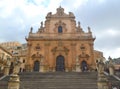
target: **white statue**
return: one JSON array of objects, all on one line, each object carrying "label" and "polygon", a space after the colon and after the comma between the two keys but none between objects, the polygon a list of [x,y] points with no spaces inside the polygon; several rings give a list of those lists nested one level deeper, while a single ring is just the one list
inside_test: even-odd
[{"label": "white statue", "polygon": [[76,56],[76,62],[79,62],[79,58],[80,57]]},{"label": "white statue", "polygon": [[109,66],[113,67],[113,62],[111,57],[107,58],[109,59]]},{"label": "white statue", "polygon": [[11,63],[10,60],[7,60],[7,66],[10,66]]},{"label": "white statue", "polygon": [[107,58],[109,59],[109,65],[108,63],[109,69],[109,71],[110,75],[114,75],[114,65],[111,57]]},{"label": "white statue", "polygon": [[102,60],[100,60],[97,64],[98,70],[98,74],[100,74],[104,72],[104,66],[105,66]]},{"label": "white statue", "polygon": [[79,62],[79,58],[80,57],[76,56],[76,72],[81,72],[80,63]]}]

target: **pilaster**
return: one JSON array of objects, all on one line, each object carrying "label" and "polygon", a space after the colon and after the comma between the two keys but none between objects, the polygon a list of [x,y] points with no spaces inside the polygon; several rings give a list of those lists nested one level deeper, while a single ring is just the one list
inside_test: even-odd
[{"label": "pilaster", "polygon": [[76,53],[76,43],[71,43],[71,47],[72,59],[72,71],[76,70],[75,69],[75,65]]},{"label": "pilaster", "polygon": [[31,60],[30,54],[31,56],[31,50],[32,44],[28,42],[27,44],[28,48],[27,61],[26,65],[25,66],[26,71],[29,72],[31,71],[30,58]]}]

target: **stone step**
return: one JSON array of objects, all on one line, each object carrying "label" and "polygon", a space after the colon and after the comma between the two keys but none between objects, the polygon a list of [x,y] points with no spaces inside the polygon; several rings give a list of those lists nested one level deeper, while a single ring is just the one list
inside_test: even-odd
[{"label": "stone step", "polygon": [[70,87],[66,88],[65,86],[65,88],[61,87],[63,88],[55,87],[49,87],[45,88],[41,87],[35,87],[37,88],[33,87],[29,88],[31,87],[26,87],[24,88],[19,88],[22,89],[97,89],[99,88],[87,87],[88,88],[82,87],[73,87],[75,88]]},{"label": "stone step", "polygon": [[[60,72],[48,73],[30,72],[24,72],[26,73],[21,73],[19,74],[21,82],[20,83],[20,89],[97,89],[97,77],[96,73],[92,72],[93,73],[88,72],[87,74],[87,72],[83,73],[67,72],[68,73],[64,72]],[[4,87],[0,87],[0,89],[7,89],[7,83],[10,77],[8,76],[2,80]],[[0,84],[2,84],[1,82]]]},{"label": "stone step", "polygon": [[78,85],[74,84],[63,84],[65,85],[61,84],[54,84],[50,85],[52,84],[48,84],[44,85],[46,84],[41,85],[40,83],[40,85],[36,84],[31,84],[33,85],[29,84],[27,85],[22,85],[25,87],[34,88],[35,89],[39,87],[46,88],[54,87],[59,88],[74,88],[72,89],[77,88],[84,88],[82,89],[87,88],[97,88],[96,84],[90,85],[92,84],[76,84]]},{"label": "stone step", "polygon": [[27,83],[32,84],[40,84],[41,85],[46,83],[47,84],[52,84],[50,85],[59,84],[66,85],[70,84],[79,85],[86,85],[84,84],[89,85],[93,85],[97,83],[93,82],[91,83],[87,82],[89,83],[82,82],[84,83],[78,82],[35,82],[31,81],[31,82],[26,81],[28,82],[24,81],[24,84],[29,84]]},{"label": "stone step", "polygon": [[[91,80],[87,81],[81,80],[83,81],[73,80],[75,81],[68,79],[70,80],[63,81],[65,80],[57,80],[57,79],[54,81],[52,81],[48,79],[47,81],[45,80],[35,80],[37,81],[33,80],[35,81],[31,80],[30,82],[37,82],[44,83],[45,82],[49,83],[50,82],[54,83],[55,81],[55,83],[58,82],[58,83],[67,82],[72,83],[70,82],[74,83],[78,83],[76,82],[82,83],[86,82],[84,83],[89,83],[98,82],[95,80]],[[29,82],[30,81],[23,81],[25,82]]]},{"label": "stone step", "polygon": [[37,72],[33,73],[33,72],[31,73],[27,72],[29,73],[20,74],[21,84],[22,85],[20,89],[42,89],[40,88],[45,89],[97,89],[97,77],[96,73],[85,72],[83,73],[67,72],[68,73],[64,72],[60,72],[48,73],[39,73]]},{"label": "stone step", "polygon": [[[33,75],[34,76],[34,75],[67,75],[68,76],[80,75],[80,76],[84,76],[89,74],[91,76],[91,75],[94,75],[97,74],[95,72],[81,72],[81,73],[77,73],[77,72],[48,72],[48,73],[39,73],[39,72],[24,72],[24,73],[19,73],[19,75],[23,75],[24,74],[24,77],[26,74],[28,77],[29,75]],[[35,74],[33,75],[33,74]],[[95,74],[94,73],[95,73]]]},{"label": "stone step", "polygon": [[8,82],[6,81],[0,81],[0,89],[8,89]]}]

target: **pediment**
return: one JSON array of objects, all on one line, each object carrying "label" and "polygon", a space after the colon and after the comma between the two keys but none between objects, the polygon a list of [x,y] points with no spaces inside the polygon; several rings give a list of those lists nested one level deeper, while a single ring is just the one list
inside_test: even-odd
[{"label": "pediment", "polygon": [[79,58],[89,58],[89,55],[83,52],[81,52],[83,53],[79,55]]},{"label": "pediment", "polygon": [[55,53],[56,52],[62,52],[60,51],[65,52],[69,52],[69,49],[65,47],[60,47],[62,46],[58,47],[54,47],[51,51]]},{"label": "pediment", "polygon": [[63,17],[67,18],[65,17],[71,18],[69,17],[74,18],[75,18],[74,14],[71,12],[68,13],[70,14],[66,14],[64,11],[64,7],[63,9],[61,6],[58,8],[57,7],[57,12],[55,14],[51,14],[53,13],[51,12],[48,13],[46,18],[49,18],[54,17],[54,18],[58,17],[62,17],[63,19]]},{"label": "pediment", "polygon": [[31,57],[34,58],[43,58],[43,56],[37,52],[37,53],[32,55]]}]

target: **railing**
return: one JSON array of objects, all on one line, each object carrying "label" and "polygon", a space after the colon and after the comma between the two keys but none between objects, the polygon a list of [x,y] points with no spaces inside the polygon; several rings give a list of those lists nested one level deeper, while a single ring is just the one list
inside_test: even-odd
[{"label": "railing", "polygon": [[115,83],[113,83],[111,85],[111,89],[120,89],[120,71],[115,71],[115,75],[113,76],[119,81]]},{"label": "railing", "polygon": [[120,82],[116,83],[109,84],[109,89],[120,89]]},{"label": "railing", "polygon": [[[120,89],[120,78],[118,76],[114,75],[110,76],[113,77],[118,81],[114,82],[109,81],[108,87],[110,88],[108,89]],[[106,72],[104,72],[105,75],[110,77],[108,73]],[[120,72],[119,73],[120,75]]]}]

